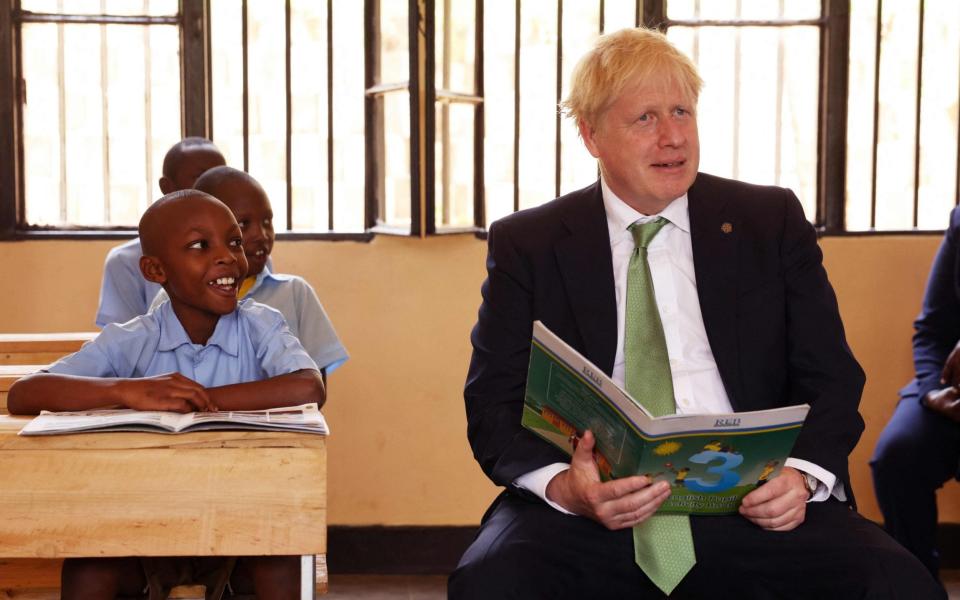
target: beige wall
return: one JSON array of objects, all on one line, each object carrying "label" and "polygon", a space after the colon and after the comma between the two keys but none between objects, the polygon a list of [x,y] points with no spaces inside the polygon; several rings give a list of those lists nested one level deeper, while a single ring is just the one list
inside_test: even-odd
[{"label": "beige wall", "polygon": [[[329,473],[330,523],[338,525],[475,524],[496,491],[473,462],[465,437],[465,420],[461,392],[469,356],[468,333],[475,317],[484,270],[485,244],[470,235],[422,240],[379,236],[371,243],[337,242],[280,242],[275,249],[275,262],[282,270],[305,276],[315,287],[353,358],[330,378],[327,416],[331,426]],[[862,409],[868,429],[850,461],[862,511],[871,518],[878,518],[866,462],[880,429],[893,408],[897,389],[911,377],[910,338],[912,320],[917,313],[928,268],[939,241],[939,236],[829,238],[823,241],[827,267],[836,288],[851,344],[869,376]],[[5,293],[0,294],[0,332],[92,330],[102,262],[111,242],[99,241],[0,242],[0,276]],[[950,502],[944,502],[944,519],[960,523],[960,485],[947,485]]]}]

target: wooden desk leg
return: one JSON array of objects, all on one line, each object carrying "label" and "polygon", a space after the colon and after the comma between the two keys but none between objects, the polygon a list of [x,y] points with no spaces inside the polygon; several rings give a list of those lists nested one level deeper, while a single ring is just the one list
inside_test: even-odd
[{"label": "wooden desk leg", "polygon": [[315,600],[316,575],[316,568],[315,555],[301,555],[301,600]]}]

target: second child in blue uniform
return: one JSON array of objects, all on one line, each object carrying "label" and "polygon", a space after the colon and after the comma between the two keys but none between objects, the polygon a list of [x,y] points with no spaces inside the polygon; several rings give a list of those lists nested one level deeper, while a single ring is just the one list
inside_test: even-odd
[{"label": "second child in blue uniform", "polygon": [[[218,166],[207,171],[195,182],[195,188],[214,196],[228,206],[233,213],[243,233],[243,247],[249,265],[246,277],[239,288],[239,298],[249,298],[277,309],[284,315],[291,330],[320,369],[328,375],[348,359],[348,355],[314,290],[306,280],[296,275],[274,273],[269,262],[275,239],[272,207],[265,190],[251,175],[228,166]],[[157,308],[167,297],[161,291],[150,308]]]}]

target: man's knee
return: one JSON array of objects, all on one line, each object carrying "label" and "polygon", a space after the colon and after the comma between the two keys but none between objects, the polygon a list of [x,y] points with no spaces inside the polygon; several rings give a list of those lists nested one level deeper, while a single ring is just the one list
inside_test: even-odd
[{"label": "man's knee", "polygon": [[[947,462],[943,456],[945,449],[955,448],[953,427],[946,428],[942,418],[921,407],[917,399],[909,397],[902,400],[894,414],[883,430],[877,443],[870,463],[875,477],[886,478],[916,478],[926,472],[939,472]],[[954,471],[957,457],[953,457]]]},{"label": "man's knee", "polygon": [[870,465],[876,487],[882,492],[907,491],[919,489],[935,489],[956,475],[957,455],[945,456],[943,447],[931,442],[934,436],[914,431],[894,430],[884,431],[870,461]]},{"label": "man's knee", "polygon": [[923,433],[909,428],[900,427],[892,420],[882,432],[877,444],[870,462],[875,469],[893,467],[906,465],[918,460],[917,452],[925,449],[926,444]]},{"label": "man's knee", "polygon": [[[569,581],[571,572],[577,569],[564,550],[566,538],[530,513],[539,513],[538,508],[527,506],[523,502],[508,499],[488,516],[475,539],[465,552],[448,582],[448,597],[458,600],[469,599],[510,598],[525,599],[574,597],[571,593],[574,582]],[[542,515],[549,521],[560,514],[544,506]]]},{"label": "man's knee", "polygon": [[947,597],[944,589],[922,562],[904,548],[891,540],[890,544],[882,548],[875,548],[871,553],[873,560],[862,564],[861,575],[867,586],[865,598],[882,598],[911,600],[915,598],[943,599]]},{"label": "man's knee", "polygon": [[838,517],[824,523],[830,526],[822,532],[832,531],[843,540],[832,540],[828,535],[823,543],[830,549],[824,556],[825,562],[832,568],[839,567],[843,574],[837,576],[845,578],[861,597],[882,599],[945,598],[944,590],[923,563],[876,524],[853,511],[846,511]]},{"label": "man's knee", "polygon": [[[448,582],[448,597],[457,600],[492,598],[536,598],[538,586],[532,584],[536,578],[536,573],[542,571],[530,562],[537,555],[534,549],[522,550],[522,544],[502,543],[503,539],[499,536],[495,539],[489,541],[483,531],[464,554]],[[524,588],[530,583],[529,589]]]}]

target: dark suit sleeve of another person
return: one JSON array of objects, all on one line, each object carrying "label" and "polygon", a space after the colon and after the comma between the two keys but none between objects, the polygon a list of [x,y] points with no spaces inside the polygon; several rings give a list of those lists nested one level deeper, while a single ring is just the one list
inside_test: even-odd
[{"label": "dark suit sleeve of another person", "polygon": [[[805,218],[802,207],[792,192],[787,190],[781,236],[780,261],[785,297],[785,346],[787,361],[785,404],[810,403],[811,410],[790,456],[811,462],[829,471],[845,484],[848,497],[852,500],[848,469],[848,456],[858,442],[864,426],[858,408],[866,377],[847,344],[835,294],[822,263],[823,255],[817,243],[815,230]],[[742,304],[739,311],[746,311],[748,307]]]},{"label": "dark suit sleeve of another person", "polygon": [[518,221],[525,221],[526,214],[518,213],[491,225],[488,235],[487,279],[481,289],[483,299],[471,337],[473,352],[465,389],[465,397],[468,420],[468,436],[476,459],[485,473],[498,485],[509,486],[518,476],[554,462],[569,462],[566,455],[536,437],[520,425],[533,324],[536,317],[534,307],[535,274],[529,257],[522,256],[515,236],[522,236],[525,227],[516,225]]},{"label": "dark suit sleeve of another person", "polygon": [[948,357],[960,338],[960,300],[958,296],[958,237],[960,233],[960,209],[955,208],[951,213],[949,226],[933,263],[927,284],[921,313],[914,323],[913,351],[916,374],[916,392],[920,401],[929,392],[944,387],[940,382],[942,370]]}]

